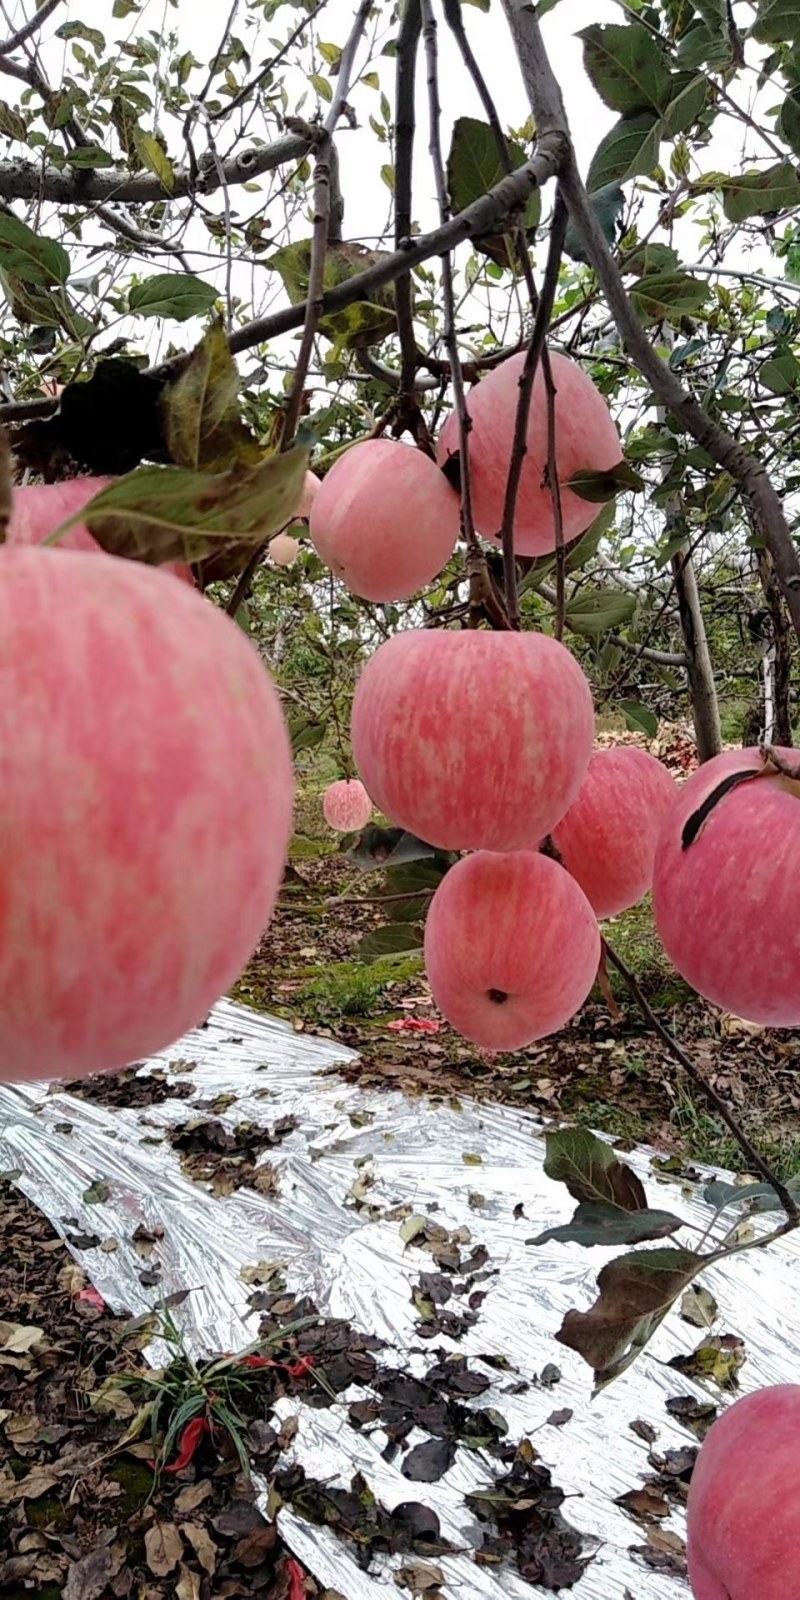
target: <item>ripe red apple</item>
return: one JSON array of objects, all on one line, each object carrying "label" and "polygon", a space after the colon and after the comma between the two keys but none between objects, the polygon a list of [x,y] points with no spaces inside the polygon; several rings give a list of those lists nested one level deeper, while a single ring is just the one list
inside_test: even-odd
[{"label": "ripe red apple", "polygon": [[[555,390],[555,451],[560,493],[564,541],[569,542],[587,529],[598,515],[598,505],[580,497],[566,485],[579,470],[606,471],[617,465],[623,455],[619,436],[603,396],[582,369],[567,357],[551,351],[550,361]],[[476,527],[488,538],[500,533],[522,371],[526,357],[521,353],[508,359],[482,379],[469,393],[466,406],[473,423],[469,437],[472,500]],[[522,555],[539,555],[555,549],[555,527],[550,490],[546,480],[548,453],[547,395],[541,362],[534,380],[515,519],[515,550]],[[459,450],[458,418],[453,411],[441,430],[436,457],[440,465]]]},{"label": "ripe red apple", "polygon": [[363,784],[358,779],[342,779],[332,783],[326,790],[323,797],[323,815],[330,828],[344,833],[359,832],[366,826],[373,812],[372,802]]},{"label": "ripe red apple", "polygon": [[[725,753],[704,764],[684,785],[664,821],[656,853],[652,901],[657,929],[667,954],[686,981],[709,1001],[744,1019],[770,1027],[800,1026],[800,785],[778,775],[761,777],[732,788],[716,803],[688,849],[682,846],[683,827],[726,777],[743,770],[761,771],[762,763],[757,748]],[[785,759],[800,767],[800,752],[783,750]]]},{"label": "ripe red apple", "polygon": [[83,551],[66,557],[51,549],[3,548],[0,562],[0,1078],[73,1077],[122,1065],[157,1052],[200,1021],[240,972],[269,919],[283,872],[292,822],[293,778],[291,752],[276,691],[256,651],[232,621],[185,585],[166,581],[153,567]]},{"label": "ripe red apple", "polygon": [[512,854],[478,853],[463,858],[446,873],[432,899],[426,920],[424,950],[427,973],[438,1009],[458,1032],[480,1047],[492,1051],[514,1051],[560,1029],[582,1006],[596,977],[600,955],[600,936],[591,906],[574,880],[552,859],[523,850]]},{"label": "ripe red apple", "polygon": [[[12,513],[6,535],[7,545],[39,545],[44,543],[63,522],[80,510],[92,499],[115,480],[110,477],[78,477],[61,483],[27,486],[15,489]],[[64,550],[100,551],[102,547],[84,524],[78,523],[67,531],[53,548]],[[166,563],[162,569],[194,586],[194,578],[190,566],[179,563]]]},{"label": "ripe red apple", "polygon": [[356,766],[375,805],[395,823],[441,849],[485,849],[501,851],[534,848],[562,817],[577,794],[591,753],[594,720],[590,688],[576,661],[560,643],[540,633],[427,630],[399,633],[382,645],[362,670],[353,700],[351,731]]},{"label": "ripe red apple", "polygon": [[291,567],[295,562],[300,552],[300,544],[298,540],[288,533],[279,533],[270,540],[268,547],[270,558],[275,565],[283,567]]},{"label": "ripe red apple", "polygon": [[320,558],[354,594],[374,602],[393,602],[410,597],[437,577],[454,552],[460,528],[459,499],[433,461],[420,450],[398,441],[378,439],[359,442],[339,458],[325,478],[312,504],[309,534]]},{"label": "ripe red apple", "polygon": [[679,793],[674,778],[660,761],[634,746],[593,752],[576,800],[552,832],[566,870],[575,878],[589,899],[598,918],[611,917],[641,900],[651,887],[657,841],[662,821]]},{"label": "ripe red apple", "polygon": [[694,1600],[794,1600],[800,1593],[800,1490],[796,1468],[800,1454],[800,1385],[786,1384],[762,1389],[737,1400],[714,1422],[703,1443],[690,1481],[687,1506],[687,1541],[688,1573]]}]

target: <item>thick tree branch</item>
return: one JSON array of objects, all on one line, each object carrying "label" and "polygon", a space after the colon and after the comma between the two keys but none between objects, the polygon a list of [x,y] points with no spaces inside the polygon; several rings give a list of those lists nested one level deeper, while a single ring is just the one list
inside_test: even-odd
[{"label": "thick tree branch", "polygon": [[772,556],[796,632],[800,640],[800,559],[792,540],[779,496],[761,463],[738,444],[721,426],[712,420],[656,352],[633,309],[616,262],[609,249],[577,169],[561,94],[549,63],[534,7],[519,0],[503,0],[536,124],[540,134],[559,133],[567,139],[569,153],[560,177],[571,218],[628,353],[659,399],[736,482],[749,507],[758,531]]},{"label": "thick tree branch", "polygon": [[168,193],[158,177],[148,173],[131,174],[125,171],[45,168],[24,160],[0,163],[0,200],[37,200],[59,204],[84,205],[93,202],[106,203],[116,201],[131,204],[147,204],[185,198],[197,189],[206,195],[224,185],[231,186],[248,182],[287,163],[301,160],[309,153],[309,141],[294,134],[286,134],[270,145],[249,147],[222,161],[220,171],[211,164],[199,174],[196,184],[189,167],[176,169],[174,187]]}]

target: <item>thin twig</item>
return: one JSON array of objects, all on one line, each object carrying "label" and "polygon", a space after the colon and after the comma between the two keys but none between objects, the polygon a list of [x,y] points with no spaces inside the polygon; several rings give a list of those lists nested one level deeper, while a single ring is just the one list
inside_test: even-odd
[{"label": "thin twig", "polygon": [[566,552],[564,540],[561,492],[558,474],[556,440],[557,427],[555,402],[556,392],[548,352],[543,350],[543,372],[546,394],[547,420],[547,464],[546,473],[554,524],[556,567],[556,603],[554,625],[554,636],[560,642],[563,638],[566,610]]},{"label": "thin twig", "polygon": [[310,12],[306,13],[291,33],[283,46],[270,60],[263,64],[256,76],[243,86],[234,97],[213,114],[212,120],[229,117],[230,113],[244,103],[250,95],[261,87],[267,77],[284,58],[294,44],[327,4],[329,0],[317,0],[317,3]]},{"label": "thin twig", "polygon": [[[422,21],[419,0],[405,0],[397,46],[396,70],[395,137],[395,246],[397,250],[411,232],[413,150],[415,131],[415,85],[417,53]],[[401,356],[400,395],[405,402],[413,399],[417,366],[417,350],[413,322],[411,275],[405,271],[399,275],[395,283],[395,303]]]},{"label": "thin twig", "polygon": [[621,975],[645,1019],[671,1054],[713,1107],[743,1152],[752,1171],[757,1171],[766,1182],[773,1187],[788,1217],[796,1221],[800,1220],[800,1208],[785,1185],[779,1180],[743,1130],[739,1126],[725,1101],[705,1078],[696,1064],[657,1016],[644,995],[634,975],[608,941],[604,941],[607,958]]},{"label": "thin twig", "polygon": [[513,628],[519,626],[519,606],[514,545],[514,525],[517,500],[524,458],[527,452],[527,435],[530,406],[539,359],[545,356],[545,343],[557,285],[567,221],[567,213],[559,191],[557,192],[551,227],[547,262],[531,337],[519,383],[519,391],[500,533],[502,543],[504,583],[509,620]]},{"label": "thin twig", "polygon": [[[461,513],[462,531],[467,545],[470,588],[474,603],[471,609],[471,620],[476,620],[487,599],[495,599],[485,558],[476,533],[472,503],[469,440],[471,421],[468,412],[456,330],[455,303],[451,254],[446,250],[442,256],[442,282],[444,309],[443,332],[451,367],[451,377],[458,428],[460,467]],[[451,217],[441,142],[441,111],[438,82],[437,26],[429,0],[420,0],[423,36],[426,56],[430,127],[429,147],[433,165],[441,226],[446,226]],[[509,626],[506,614],[505,627]]]},{"label": "thin twig", "polygon": [[11,36],[0,44],[0,58],[10,54],[35,34],[63,0],[44,0],[44,4],[37,10],[33,17]]},{"label": "thin twig", "polygon": [[284,451],[291,448],[301,414],[305,381],[308,373],[317,327],[321,316],[330,209],[330,155],[332,140],[327,132],[320,130],[317,140],[314,173],[314,212],[308,287],[307,312],[293,379],[284,414],[281,447]]}]

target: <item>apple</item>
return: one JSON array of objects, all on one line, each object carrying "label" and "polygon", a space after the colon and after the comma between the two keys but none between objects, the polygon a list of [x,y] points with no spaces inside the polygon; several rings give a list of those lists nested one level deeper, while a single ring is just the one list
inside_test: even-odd
[{"label": "apple", "polygon": [[[620,438],[604,397],[577,363],[562,354],[550,352],[550,363],[555,389],[555,453],[565,543],[586,531],[598,515],[599,505],[583,498],[566,485],[578,471],[605,472],[618,465],[622,456]],[[500,534],[522,372],[526,356],[519,352],[491,371],[468,393],[467,408],[472,424],[469,436],[470,481],[475,525],[486,537],[496,538]],[[556,537],[551,495],[546,474],[548,458],[548,414],[545,382],[541,362],[537,368],[530,404],[526,443],[515,513],[515,551],[534,557],[554,550]],[[459,451],[458,415],[452,412],[441,430],[436,456],[440,466]]]},{"label": "apple", "polygon": [[610,917],[636,904],[651,889],[657,840],[664,816],[675,802],[679,791],[672,775],[659,760],[634,746],[593,752],[576,800],[553,831],[553,839],[567,871],[579,882],[599,919]]},{"label": "apple", "polygon": [[[11,516],[6,534],[6,545],[41,545],[54,533],[61,523],[79,511],[92,499],[115,480],[110,477],[87,477],[83,476],[53,484],[23,486],[15,489]],[[53,549],[101,552],[102,547],[84,524],[78,523],[63,534]],[[194,587],[194,577],[190,566],[180,563],[166,563],[161,570],[167,571]]]},{"label": "apple", "polygon": [[431,901],[425,926],[424,957],[432,992],[438,1008],[455,1029],[473,1043],[489,1051],[516,1051],[562,1028],[581,1007],[593,986],[600,959],[600,936],[592,907],[573,878],[552,859],[526,850],[506,855],[482,851],[463,858],[445,874]]},{"label": "apple", "polygon": [[418,629],[395,634],[369,659],[358,680],[352,708],[351,735],[356,767],[375,805],[395,823],[440,849],[506,851],[536,847],[566,812],[578,793],[591,753],[594,725],[591,691],[579,665],[564,647],[547,635],[531,633]]},{"label": "apple", "polygon": [[[741,771],[758,773],[764,768],[758,749],[751,748],[724,753],[703,764],[687,781],[661,827],[654,866],[653,905],[656,927],[667,954],[684,979],[706,999],[736,1016],[769,1027],[800,1027],[800,782],[779,775],[756,777],[729,789],[715,804],[691,843],[684,847],[682,830],[724,780]],[[778,753],[800,771],[800,753],[789,749]]]},{"label": "apple", "polygon": [[121,1066],[158,1052],[199,1022],[240,973],[269,920],[283,873],[292,824],[293,780],[291,750],[277,693],[257,652],[233,622],[186,585],[166,581],[153,567],[99,553],[5,546],[0,553],[0,1079],[70,1078]]},{"label": "apple", "polygon": [[363,784],[358,779],[342,779],[334,782],[327,788],[323,796],[323,815],[330,828],[344,833],[359,832],[367,825],[372,814],[372,802]]}]

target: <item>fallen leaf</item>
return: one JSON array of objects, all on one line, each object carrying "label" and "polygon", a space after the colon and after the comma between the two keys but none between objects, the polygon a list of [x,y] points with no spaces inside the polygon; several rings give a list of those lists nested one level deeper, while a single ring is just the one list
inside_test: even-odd
[{"label": "fallen leaf", "polygon": [[0,1350],[13,1354],[21,1355],[27,1353],[42,1342],[45,1338],[44,1330],[33,1325],[22,1325],[5,1321],[0,1321]]},{"label": "fallen leaf", "polygon": [[427,1592],[444,1584],[445,1578],[441,1568],[435,1565],[423,1562],[411,1562],[404,1566],[397,1572],[395,1581],[399,1587],[407,1589],[414,1596],[423,1595]]},{"label": "fallen leaf", "polygon": [[129,1394],[115,1382],[113,1378],[104,1383],[101,1388],[89,1396],[91,1408],[98,1415],[110,1416],[120,1420],[124,1420],[134,1416],[137,1409]]},{"label": "fallen leaf", "polygon": [[680,1304],[680,1315],[683,1320],[698,1328],[710,1328],[718,1315],[718,1305],[713,1295],[701,1285],[691,1284],[683,1295]]},{"label": "fallen leaf", "polygon": [[671,1508],[667,1500],[661,1495],[646,1489],[630,1491],[616,1498],[614,1502],[638,1520],[648,1522],[670,1516]]},{"label": "fallen leaf", "polygon": [[208,1499],[213,1493],[213,1487],[209,1480],[201,1480],[182,1489],[175,1499],[174,1508],[180,1515],[189,1515]]},{"label": "fallen leaf", "polygon": [[156,1577],[165,1577],[175,1569],[183,1554],[183,1545],[180,1534],[174,1523],[155,1523],[145,1534],[145,1549],[147,1562],[150,1572]]},{"label": "fallen leaf", "polygon": [[24,1478],[12,1482],[8,1489],[3,1482],[0,1486],[0,1500],[33,1500],[41,1498],[56,1486],[59,1480],[57,1475],[38,1463]]},{"label": "fallen leaf", "polygon": [[402,1475],[411,1481],[433,1483],[443,1477],[453,1464],[456,1452],[455,1444],[451,1439],[439,1438],[432,1438],[412,1448],[404,1458],[401,1468]]},{"label": "fallen leaf", "polygon": [[63,1592],[62,1600],[99,1600],[122,1566],[123,1554],[122,1549],[106,1546],[99,1546],[71,1565]]},{"label": "fallen leaf", "polygon": [[201,1581],[198,1575],[182,1565],[176,1587],[176,1600],[199,1600],[201,1589]]},{"label": "fallen leaf", "polygon": [[216,1572],[217,1553],[217,1547],[211,1539],[207,1531],[201,1524],[187,1523],[182,1525],[181,1532],[191,1545],[200,1565],[210,1578]]}]

